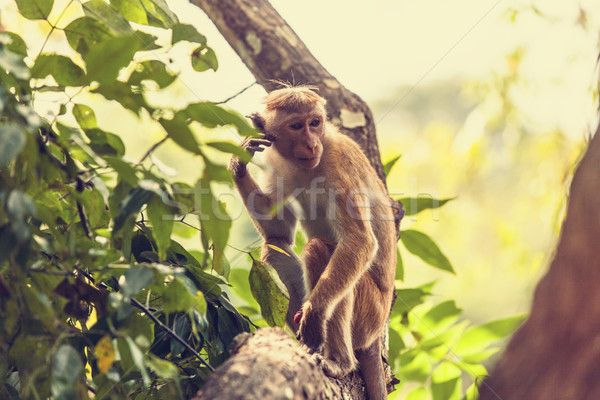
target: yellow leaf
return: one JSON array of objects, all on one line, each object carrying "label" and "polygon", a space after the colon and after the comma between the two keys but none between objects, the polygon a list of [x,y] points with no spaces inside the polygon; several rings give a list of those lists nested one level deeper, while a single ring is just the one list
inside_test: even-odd
[{"label": "yellow leaf", "polygon": [[269,247],[279,252],[284,254],[289,257],[291,256],[285,251],[278,247],[271,244],[267,244],[267,247]]},{"label": "yellow leaf", "polygon": [[114,361],[115,355],[114,349],[111,342],[110,338],[107,334],[99,340],[95,348],[95,353],[97,360],[97,364],[101,374],[105,373],[109,370],[112,365]]}]

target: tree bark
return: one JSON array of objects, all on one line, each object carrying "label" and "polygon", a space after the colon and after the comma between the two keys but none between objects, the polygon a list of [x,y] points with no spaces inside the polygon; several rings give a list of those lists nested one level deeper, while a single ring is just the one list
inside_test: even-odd
[{"label": "tree bark", "polygon": [[568,208],[556,254],[547,273],[537,286],[530,316],[514,336],[490,377],[483,382],[480,391],[480,400],[565,399],[600,399],[600,202],[600,126],[573,177]]}]

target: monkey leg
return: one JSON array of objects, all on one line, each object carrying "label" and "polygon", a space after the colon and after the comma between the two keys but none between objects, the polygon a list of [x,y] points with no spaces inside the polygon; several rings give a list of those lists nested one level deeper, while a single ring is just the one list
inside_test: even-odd
[{"label": "monkey leg", "polygon": [[329,376],[337,378],[342,378],[350,372],[355,369],[357,363],[352,346],[352,335],[351,326],[352,318],[353,294],[350,293],[337,305],[330,319],[327,321],[324,348],[324,358],[321,362],[325,373]]},{"label": "monkey leg", "polygon": [[356,350],[356,354],[358,361],[360,370],[366,385],[369,400],[383,400],[387,398],[387,390],[385,382],[383,378],[384,373],[381,355],[381,350],[380,337],[377,337],[375,341],[367,348]]},{"label": "monkey leg", "polygon": [[[286,288],[290,297],[288,309],[286,316],[286,322],[293,332],[297,332],[299,326],[294,321],[294,316],[301,308],[307,294],[303,270],[302,266],[302,262],[290,247],[288,243],[282,239],[268,238],[262,248],[261,260],[270,265],[275,269]],[[268,246],[272,245],[288,253],[284,254]]]}]

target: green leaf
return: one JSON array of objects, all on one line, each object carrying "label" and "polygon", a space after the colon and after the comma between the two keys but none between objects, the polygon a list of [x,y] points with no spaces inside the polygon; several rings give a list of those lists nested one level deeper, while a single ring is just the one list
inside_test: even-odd
[{"label": "green leaf", "polygon": [[[129,349],[129,354],[134,364],[140,372],[142,376],[143,382],[146,387],[150,385],[150,379],[147,372],[144,361],[144,354],[132,339],[132,338],[126,335],[125,339]],[[121,348],[118,349],[121,351]]]},{"label": "green leaf", "polygon": [[152,283],[154,276],[153,270],[143,265],[134,265],[127,269],[119,281],[120,293],[125,296],[130,297],[138,293],[138,292]]},{"label": "green leaf", "polygon": [[406,313],[411,310],[418,305],[423,303],[424,301],[431,293],[430,293],[418,288],[410,288],[408,289],[398,289],[397,294],[398,296],[394,304],[392,315],[402,315]]},{"label": "green leaf", "polygon": [[149,25],[165,28],[170,28],[178,22],[177,16],[170,10],[167,4],[164,0],[141,0],[141,2],[146,11],[148,18]]},{"label": "green leaf", "polygon": [[418,388],[412,390],[407,396],[405,400],[428,400],[429,398],[429,394],[426,388],[424,387],[416,387]]},{"label": "green leaf", "polygon": [[443,362],[437,366],[433,372],[431,387],[432,391],[432,400],[456,400],[460,399],[461,390],[461,386],[460,382],[461,372],[459,368],[449,362]]},{"label": "green leaf", "polygon": [[403,230],[400,235],[400,239],[408,251],[417,256],[427,263],[436,268],[453,273],[455,273],[450,262],[431,238],[424,233],[414,230]]},{"label": "green leaf", "polygon": [[5,166],[19,154],[25,145],[26,141],[26,134],[20,125],[8,122],[1,125],[0,128],[0,169]]},{"label": "green leaf", "polygon": [[162,197],[158,196],[154,196],[147,204],[147,213],[153,228],[153,235],[157,243],[159,259],[162,261],[166,260],[167,251],[171,244],[171,240],[170,238],[174,223],[172,208],[163,203]]},{"label": "green leaf", "polygon": [[26,44],[22,38],[18,34],[11,32],[0,32],[0,41],[7,49],[16,54],[26,57],[27,55],[27,48]]},{"label": "green leaf", "polygon": [[398,160],[400,159],[402,155],[400,155],[393,157],[393,158],[384,164],[384,173],[386,177],[387,175],[388,177],[389,173]]},{"label": "green leaf", "polygon": [[463,357],[477,353],[505,338],[516,330],[522,323],[525,319],[527,315],[518,315],[511,317],[497,320],[478,326],[472,327],[465,332],[455,346],[454,351],[458,354]]},{"label": "green leaf", "polygon": [[247,121],[244,117],[236,112],[229,110],[227,110],[213,103],[207,102],[191,103],[184,111],[187,116],[192,119],[209,128],[214,128],[218,126],[234,125],[242,136],[256,135],[256,131]]},{"label": "green leaf", "polygon": [[201,291],[197,290],[191,281],[187,278],[188,283],[186,285],[185,278],[176,278],[169,283],[163,294],[163,299],[162,306],[163,312],[167,314],[179,311],[186,312],[195,309],[203,314],[206,312],[206,303],[203,295]]},{"label": "green leaf", "polygon": [[462,311],[462,309],[458,308],[453,300],[448,300],[436,305],[420,318],[416,325],[415,329],[425,333],[428,335],[432,333],[439,334],[456,322]]},{"label": "green leaf", "polygon": [[275,326],[284,327],[289,300],[278,278],[276,278],[276,273],[270,265],[254,260],[250,271],[249,278],[250,287],[252,295],[260,306],[261,314],[267,323],[271,326]]},{"label": "green leaf", "polygon": [[97,122],[95,114],[92,108],[82,104],[75,103],[72,112],[79,126],[84,130],[89,129],[97,128]]},{"label": "green leaf", "polygon": [[138,177],[136,176],[135,169],[131,163],[124,161],[121,157],[107,156],[103,156],[103,159],[119,174],[120,178],[124,180],[132,186],[136,186],[138,182]]},{"label": "green leaf", "polygon": [[118,135],[96,128],[85,130],[85,134],[90,140],[89,146],[99,155],[117,155],[122,156],[125,151],[125,147],[121,139]]},{"label": "green leaf", "polygon": [[215,198],[210,188],[210,181],[207,179],[200,179],[196,184],[195,189],[196,199],[196,209],[198,210],[202,232],[208,239],[212,240],[213,252],[213,268],[221,275],[226,276],[228,272],[224,268],[223,260],[225,247],[229,237],[229,233],[232,223],[231,219],[225,210],[224,204]]},{"label": "green leaf", "polygon": [[171,43],[174,44],[182,40],[198,43],[203,46],[205,46],[207,42],[206,37],[198,32],[194,26],[182,23],[178,23],[172,26],[172,38]]},{"label": "green leaf", "polygon": [[166,66],[163,62],[156,60],[151,60],[149,61],[145,61],[137,65],[135,70],[128,79],[128,83],[131,85],[140,85],[142,80],[152,80],[156,82],[161,89],[162,89],[170,85],[178,76],[167,70]]},{"label": "green leaf", "polygon": [[144,8],[140,0],[110,0],[110,5],[126,19],[129,21],[140,24],[147,25],[148,23],[148,19]]},{"label": "green leaf", "polygon": [[215,52],[211,48],[204,46],[200,46],[193,52],[191,56],[191,60],[192,66],[197,72],[202,72],[212,68],[215,72],[218,68],[218,63]]},{"label": "green leaf", "polygon": [[101,43],[114,36],[112,32],[108,26],[102,22],[87,16],[76,19],[64,28],[65,35],[70,46],[84,56],[90,49],[94,48]]},{"label": "green leaf", "polygon": [[119,35],[129,35],[133,33],[133,30],[125,18],[113,8],[102,0],[91,0],[83,3],[83,10],[86,16],[91,17],[100,21],[107,25],[113,32]]},{"label": "green leaf", "polygon": [[144,107],[148,108],[141,93],[133,93],[130,85],[120,81],[114,81],[110,83],[104,83],[92,91],[102,95],[108,100],[113,100],[121,104],[125,108],[137,113]]},{"label": "green leaf", "polygon": [[30,75],[30,70],[24,62],[22,56],[19,55],[1,46],[0,47],[0,69],[7,71],[11,74],[16,78],[21,80],[25,80],[29,79]]},{"label": "green leaf", "polygon": [[107,39],[91,49],[84,55],[89,79],[97,81],[101,83],[112,83],[117,77],[120,70],[129,65],[135,53],[143,47],[135,35],[126,35]]},{"label": "green leaf", "polygon": [[123,201],[119,204],[119,208],[117,214],[114,219],[113,234],[114,235],[123,227],[127,219],[131,216],[138,213],[143,205],[147,203],[153,195],[154,193],[151,191],[146,190],[139,186],[137,186],[130,191]]},{"label": "green leaf", "polygon": [[397,259],[396,268],[395,279],[398,280],[403,281],[404,279],[404,269],[403,260],[400,251],[399,247],[397,247]]},{"label": "green leaf", "polygon": [[403,353],[400,358],[401,365],[400,370],[399,377],[401,381],[415,381],[424,383],[430,376],[432,365],[432,363],[429,357],[425,352],[413,350]]},{"label": "green leaf", "polygon": [[455,198],[448,198],[439,200],[428,197],[422,197],[414,198],[404,197],[396,200],[401,202],[404,208],[406,216],[410,216],[415,215],[427,209],[436,209],[441,207]]},{"label": "green leaf", "polygon": [[52,393],[55,398],[60,399],[69,399],[77,397],[74,385],[81,377],[84,366],[80,355],[71,345],[63,344],[58,349],[54,358],[54,367],[52,370]]},{"label": "green leaf", "polygon": [[28,19],[33,20],[47,19],[52,9],[53,5],[53,0],[16,0],[17,7],[22,16]]},{"label": "green leaf", "polygon": [[170,138],[182,148],[195,154],[201,154],[198,144],[186,121],[185,116],[180,112],[175,114],[174,118],[170,120],[160,119],[159,121],[167,133]]},{"label": "green leaf", "polygon": [[31,78],[44,78],[49,75],[53,76],[55,81],[60,85],[67,86],[81,86],[85,85],[87,80],[84,71],[69,58],[65,56],[54,54],[42,54],[37,57],[31,71]]},{"label": "green leaf", "polygon": [[245,162],[249,162],[252,157],[249,152],[242,148],[238,145],[230,142],[218,141],[213,141],[203,143],[208,146],[212,147],[222,152],[230,153],[235,155]]}]

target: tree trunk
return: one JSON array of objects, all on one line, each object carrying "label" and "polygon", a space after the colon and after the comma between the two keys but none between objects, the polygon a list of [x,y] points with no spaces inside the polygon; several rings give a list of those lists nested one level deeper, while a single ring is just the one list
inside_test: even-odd
[{"label": "tree trunk", "polygon": [[568,208],[556,254],[546,275],[537,286],[530,316],[514,336],[490,377],[484,381],[480,389],[480,400],[565,399],[600,399],[600,192],[600,126],[573,177]]},{"label": "tree trunk", "polygon": [[[206,13],[265,90],[270,91],[281,87],[277,81],[313,85],[319,88],[319,94],[327,100],[328,117],[340,130],[358,143],[384,184],[385,176],[380,156],[372,113],[366,103],[359,97],[347,89],[319,63],[300,39],[267,0],[189,0]],[[310,360],[292,338],[272,339],[273,335],[282,335],[275,331],[261,329],[252,338],[242,337],[234,355],[214,373],[199,394],[202,399],[282,398],[307,399],[340,398],[365,399],[362,379],[357,372],[342,380],[330,379]],[[401,203],[392,200],[397,229],[404,213]],[[396,379],[386,361],[385,370],[389,392],[393,390]],[[387,357],[387,340],[385,340],[384,356]]]}]

